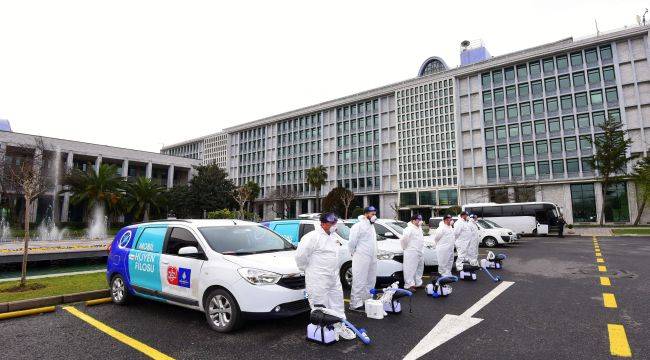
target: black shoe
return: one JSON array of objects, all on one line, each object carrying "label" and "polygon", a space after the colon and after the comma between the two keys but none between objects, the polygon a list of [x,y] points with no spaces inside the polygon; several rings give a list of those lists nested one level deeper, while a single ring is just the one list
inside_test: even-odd
[{"label": "black shoe", "polygon": [[365,313],[365,307],[363,306],[361,306],[356,308],[350,307],[349,306],[349,310],[354,312]]}]

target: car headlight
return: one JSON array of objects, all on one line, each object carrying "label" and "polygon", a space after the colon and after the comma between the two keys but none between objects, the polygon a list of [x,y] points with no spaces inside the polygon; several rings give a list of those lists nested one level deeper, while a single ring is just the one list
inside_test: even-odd
[{"label": "car headlight", "polygon": [[380,260],[391,260],[393,259],[395,255],[394,253],[383,250],[378,250],[377,255],[377,259]]},{"label": "car headlight", "polygon": [[245,280],[254,285],[272,285],[277,283],[282,277],[282,275],[274,272],[263,270],[251,268],[241,268],[236,271],[245,279]]}]

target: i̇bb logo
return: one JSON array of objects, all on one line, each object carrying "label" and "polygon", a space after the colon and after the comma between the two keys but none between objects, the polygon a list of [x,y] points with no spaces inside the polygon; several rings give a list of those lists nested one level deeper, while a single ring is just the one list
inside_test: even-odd
[{"label": "i\u0307bb logo", "polygon": [[174,285],[178,285],[178,270],[176,267],[170,266],[169,265],[167,272],[167,280],[169,284]]}]

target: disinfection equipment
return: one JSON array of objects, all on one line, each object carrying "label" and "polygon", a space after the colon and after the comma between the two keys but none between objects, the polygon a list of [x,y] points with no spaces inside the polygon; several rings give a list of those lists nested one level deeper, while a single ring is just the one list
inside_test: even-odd
[{"label": "disinfection equipment", "polygon": [[368,318],[377,319],[381,320],[388,314],[384,310],[384,305],[382,301],[373,299],[367,299],[364,303],[366,314]]},{"label": "disinfection equipment", "polygon": [[[485,260],[485,265],[486,266],[481,266],[486,268],[501,269],[503,266],[502,262],[508,257],[506,255],[501,253],[496,255],[491,251],[487,253],[487,257]],[[483,259],[482,261],[482,265],[483,265]]]},{"label": "disinfection equipment", "polygon": [[462,265],[461,269],[459,269],[459,278],[462,280],[467,280],[476,281],[477,277],[476,272],[481,268],[477,265],[479,264],[474,265],[469,263],[470,262],[463,262]]},{"label": "disinfection equipment", "polygon": [[342,323],[355,333],[360,340],[365,344],[370,344],[370,339],[367,334],[365,329],[357,329],[355,326],[345,319],[344,315],[332,310],[316,304],[310,315],[310,323],[307,328],[307,340],[322,344],[330,344],[337,341],[336,333],[334,327],[335,323]]},{"label": "disinfection equipment", "polygon": [[453,283],[458,281],[458,277],[454,276],[443,276],[438,278],[430,284],[427,285],[426,290],[427,295],[431,295],[435,298],[449,296],[452,292],[452,288],[449,284]]},{"label": "disinfection equipment", "polygon": [[411,303],[411,298],[413,294],[411,291],[399,288],[397,281],[389,287],[382,289],[371,289],[370,293],[374,295],[379,296],[378,300],[383,304],[383,309],[385,313],[389,313],[398,314],[402,312],[400,299],[405,297],[409,297],[409,312],[412,312]]}]

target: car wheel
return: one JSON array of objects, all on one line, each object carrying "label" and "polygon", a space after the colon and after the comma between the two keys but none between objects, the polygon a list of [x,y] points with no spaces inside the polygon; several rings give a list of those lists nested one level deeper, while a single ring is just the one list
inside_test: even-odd
[{"label": "car wheel", "polygon": [[491,248],[496,247],[498,243],[497,244],[497,240],[493,237],[486,237],[483,241],[483,243],[486,247]]},{"label": "car wheel", "polygon": [[110,294],[112,301],[116,304],[121,305],[125,305],[129,301],[131,296],[129,293],[124,280],[121,275],[117,274],[111,279],[110,288]]},{"label": "car wheel", "polygon": [[216,331],[226,333],[238,329],[242,324],[242,314],[236,301],[231,294],[223,289],[214,289],[207,295],[205,303],[205,313],[207,321],[211,328]]},{"label": "car wheel", "polygon": [[351,289],[352,285],[352,269],[351,262],[345,262],[347,263],[343,264],[340,270],[340,280],[343,288],[347,289],[347,290]]},{"label": "car wheel", "polygon": [[532,232],[533,237],[534,236],[537,236],[537,229],[534,229]]}]

